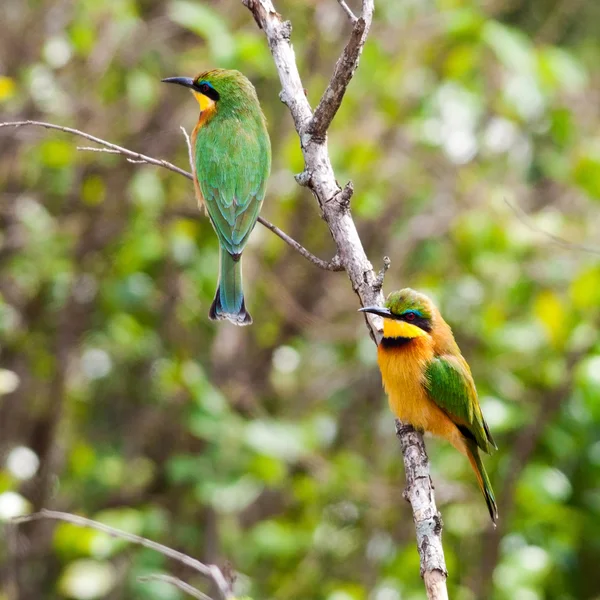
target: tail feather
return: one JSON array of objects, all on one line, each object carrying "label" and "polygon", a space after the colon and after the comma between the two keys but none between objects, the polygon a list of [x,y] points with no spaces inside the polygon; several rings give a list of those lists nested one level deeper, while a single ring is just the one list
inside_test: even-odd
[{"label": "tail feather", "polygon": [[246,309],[242,283],[241,254],[233,256],[221,247],[220,252],[220,273],[219,282],[214,299],[209,312],[209,318],[212,320],[228,320],[234,324],[240,326],[248,325],[252,323],[252,318]]},{"label": "tail feather", "polygon": [[478,483],[486,502],[490,516],[495,526],[498,519],[498,511],[494,495],[490,481],[480,456],[478,447],[475,442],[467,439],[465,440],[467,456],[476,475]]}]

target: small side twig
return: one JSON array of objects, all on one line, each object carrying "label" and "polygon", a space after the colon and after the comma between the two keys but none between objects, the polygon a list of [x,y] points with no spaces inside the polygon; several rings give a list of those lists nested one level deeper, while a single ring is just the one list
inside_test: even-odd
[{"label": "small side twig", "polygon": [[224,600],[235,600],[233,592],[220,569],[215,565],[208,565],[178,551],[143,537],[123,531],[81,516],[52,510],[42,509],[40,512],[12,519],[14,524],[19,524],[44,519],[52,519],[70,523],[80,527],[88,527],[107,534],[113,537],[146,547],[185,565],[213,581]]},{"label": "small side twig", "polygon": [[[358,66],[360,57],[370,29],[374,10],[374,0],[363,0],[361,17],[354,20],[354,27],[345,48],[335,66],[333,74],[327,87],[315,111],[307,131],[314,137],[321,138],[325,136],[328,128],[340,106],[348,85]],[[342,9],[346,3],[341,1]]]},{"label": "small side twig", "polygon": [[338,2],[343,10],[346,14],[352,23],[354,23],[357,21],[357,17],[356,17],[351,9],[345,1],[346,0],[338,0]]},{"label": "small side twig", "polygon": [[336,272],[343,271],[344,268],[337,254],[328,262],[321,259],[312,254],[292,238],[264,218],[259,216],[258,221],[259,222],[277,235],[300,254],[317,266],[322,269]]},{"label": "small side twig", "polygon": [[192,175],[167,161],[160,159],[156,159],[127,149],[76,129],[57,125],[45,122],[30,120],[25,121],[7,122],[0,123],[0,128],[7,127],[11,127],[36,126],[68,133],[87,139],[100,145],[113,150],[113,153],[120,154],[135,160],[162,167],[177,173],[186,177],[192,180]]},{"label": "small side twig", "polygon": [[354,186],[352,181],[348,181],[342,190],[338,193],[328,202],[333,201],[337,203],[341,209],[346,210],[350,207],[350,201],[354,193]]},{"label": "small side twig", "polygon": [[190,596],[200,600],[212,600],[212,598],[189,584],[174,576],[163,574],[150,574],[152,575],[138,577],[137,580],[141,582],[161,582],[169,584],[177,588]]},{"label": "small side twig", "polygon": [[384,280],[386,272],[388,271],[391,265],[391,259],[387,256],[383,256],[383,266],[379,271],[377,275],[376,279],[373,285],[375,289],[380,291],[383,287]]}]

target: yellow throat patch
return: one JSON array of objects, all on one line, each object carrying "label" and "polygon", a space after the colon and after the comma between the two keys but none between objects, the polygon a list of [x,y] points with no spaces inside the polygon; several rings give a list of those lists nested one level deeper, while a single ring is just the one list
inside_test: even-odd
[{"label": "yellow throat patch", "polygon": [[215,101],[205,95],[194,90],[192,92],[198,103],[202,112],[206,111],[211,112],[215,110],[216,106]]},{"label": "yellow throat patch", "polygon": [[395,338],[416,338],[430,335],[427,332],[420,328],[405,321],[385,318],[384,321],[384,337]]}]

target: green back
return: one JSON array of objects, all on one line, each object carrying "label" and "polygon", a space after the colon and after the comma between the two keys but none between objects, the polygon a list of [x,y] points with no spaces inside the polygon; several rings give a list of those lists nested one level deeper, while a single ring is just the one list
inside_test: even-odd
[{"label": "green back", "polygon": [[449,415],[456,424],[466,429],[462,430],[468,433],[472,436],[479,447],[487,453],[496,446],[481,412],[473,379],[465,363],[458,358],[450,355],[444,355],[433,359],[426,368],[425,377],[425,386],[432,400]]},{"label": "green back", "polygon": [[254,89],[250,82],[238,72],[217,70],[206,74],[205,78],[212,83],[220,95],[215,116],[198,131],[194,151],[196,174],[214,228],[223,247],[232,255],[241,253],[257,220],[264,197],[271,164],[271,148],[265,120]]}]

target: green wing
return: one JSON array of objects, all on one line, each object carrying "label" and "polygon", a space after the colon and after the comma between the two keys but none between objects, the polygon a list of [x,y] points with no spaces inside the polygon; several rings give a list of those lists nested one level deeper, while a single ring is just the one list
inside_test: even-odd
[{"label": "green wing", "polygon": [[450,416],[450,417],[468,437],[472,437],[480,448],[488,453],[496,446],[482,414],[479,404],[476,389],[468,366],[464,359],[449,355],[434,358],[425,370],[425,386],[431,399]]},{"label": "green wing", "polygon": [[217,117],[199,130],[195,146],[195,164],[198,181],[213,226],[223,247],[232,255],[241,253],[258,218],[266,188],[266,183],[270,172],[271,156],[270,142],[264,121],[260,115],[255,118],[249,117],[245,120],[229,117],[220,121]]}]

